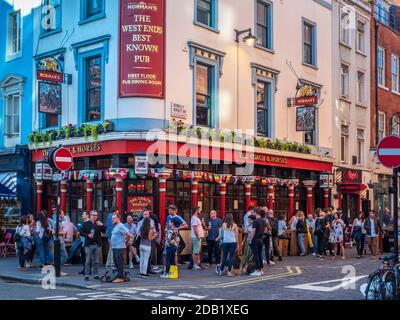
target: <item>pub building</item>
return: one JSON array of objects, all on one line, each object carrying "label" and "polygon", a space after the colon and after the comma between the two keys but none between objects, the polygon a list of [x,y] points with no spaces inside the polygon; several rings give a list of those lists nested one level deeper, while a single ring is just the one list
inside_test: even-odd
[{"label": "pub building", "polygon": [[362,171],[360,170],[344,168],[337,168],[335,175],[338,198],[338,207],[342,209],[344,213],[347,217],[351,219],[355,219],[360,211],[368,212],[370,208],[369,193],[368,186],[362,183]]},{"label": "pub building", "polygon": [[[54,175],[59,181],[36,180],[35,197],[37,211],[44,209],[48,210],[57,205],[70,214],[73,222],[77,223],[82,211],[98,210],[100,218],[105,219],[106,214],[113,209],[118,209],[120,213],[143,211],[146,204],[150,205],[164,223],[168,204],[176,204],[185,221],[190,222],[190,213],[192,206],[201,206],[203,214],[206,219],[210,210],[215,209],[222,218],[228,213],[232,213],[240,226],[243,222],[243,216],[249,206],[263,205],[274,209],[276,217],[286,213],[288,221],[296,210],[302,210],[306,213],[312,213],[316,207],[324,208],[330,205],[330,189],[319,188],[319,175],[332,172],[332,162],[327,159],[323,160],[313,155],[300,155],[296,153],[254,148],[255,153],[237,152],[233,149],[225,150],[221,164],[212,164],[212,155],[204,160],[210,164],[181,164],[167,165],[158,163],[145,168],[147,174],[135,175],[135,156],[142,157],[144,153],[155,142],[135,140],[112,140],[112,134],[108,134],[102,141],[78,145],[63,145],[73,153],[73,168],[69,171]],[[255,165],[250,175],[242,176],[235,175],[238,165],[231,161],[236,157],[252,159]],[[33,167],[38,161],[46,160],[48,149],[39,148],[32,151]],[[209,155],[220,154],[221,148],[209,147]],[[182,156],[182,143],[178,143],[176,156]],[[171,156],[170,149],[167,154]]]}]

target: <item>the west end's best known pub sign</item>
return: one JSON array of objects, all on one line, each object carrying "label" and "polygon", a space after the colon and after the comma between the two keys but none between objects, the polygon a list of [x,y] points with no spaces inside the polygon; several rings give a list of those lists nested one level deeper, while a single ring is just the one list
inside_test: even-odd
[{"label": "the west end's best known pub sign", "polygon": [[139,97],[164,98],[165,64],[165,0],[120,0],[120,7],[119,62],[119,97]]}]

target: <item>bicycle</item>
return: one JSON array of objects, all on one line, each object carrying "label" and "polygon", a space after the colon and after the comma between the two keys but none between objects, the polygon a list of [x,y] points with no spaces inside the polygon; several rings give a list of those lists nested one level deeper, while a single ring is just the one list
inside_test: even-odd
[{"label": "bicycle", "polygon": [[[399,271],[398,265],[395,264],[395,254],[392,254],[383,258],[378,258],[381,260],[381,264],[376,271],[369,275],[369,280],[365,292],[365,300],[387,300],[387,297],[390,296],[390,291],[395,290],[392,288],[398,288]],[[392,292],[392,298],[394,293],[397,296],[398,291],[396,289],[396,292]],[[393,283],[395,284],[393,287]]]}]

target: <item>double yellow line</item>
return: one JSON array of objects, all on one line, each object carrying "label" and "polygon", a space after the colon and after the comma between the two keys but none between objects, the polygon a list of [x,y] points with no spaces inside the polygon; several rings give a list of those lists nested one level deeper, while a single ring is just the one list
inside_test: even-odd
[{"label": "double yellow line", "polygon": [[[148,289],[156,289],[160,290],[175,289],[215,289],[232,287],[261,282],[281,278],[299,275],[302,274],[302,270],[297,266],[291,267],[293,266],[286,266],[287,271],[286,272],[258,277],[255,278],[251,277],[241,280],[226,282],[219,283],[215,284],[195,285],[173,285],[151,286],[144,286],[139,288]],[[105,290],[119,290],[116,288],[102,289]],[[134,287],[130,287],[128,288],[134,290]]]}]

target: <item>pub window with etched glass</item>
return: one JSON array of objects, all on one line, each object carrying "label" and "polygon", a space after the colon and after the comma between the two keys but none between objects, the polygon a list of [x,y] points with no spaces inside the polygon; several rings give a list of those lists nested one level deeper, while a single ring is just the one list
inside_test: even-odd
[{"label": "pub window with etched glass", "polygon": [[271,84],[267,82],[258,80],[257,83],[257,135],[263,136],[267,137],[270,136],[270,127],[269,123],[270,119],[270,102],[271,88]]},{"label": "pub window with etched glass", "polygon": [[103,82],[102,59],[101,55],[97,55],[86,59],[85,61],[86,69],[86,86],[85,90],[86,96],[86,110],[85,121],[101,121],[102,92],[103,88],[102,89]]},{"label": "pub window with etched glass", "polygon": [[213,67],[205,64],[198,63],[196,66],[196,124],[200,126],[211,127],[212,125],[212,75]]},{"label": "pub window with etched glass", "polygon": [[4,107],[5,112],[4,115],[5,131],[5,135],[10,136],[19,135],[20,131],[20,99],[21,99],[19,95],[9,95],[5,97],[4,102],[5,102]]}]

